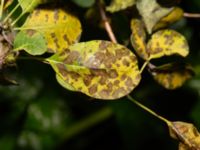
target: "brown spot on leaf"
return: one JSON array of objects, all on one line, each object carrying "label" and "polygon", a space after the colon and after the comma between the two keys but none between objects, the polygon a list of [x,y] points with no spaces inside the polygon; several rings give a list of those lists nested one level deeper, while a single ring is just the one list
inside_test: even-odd
[{"label": "brown spot on leaf", "polygon": [[77,51],[71,51],[68,55],[67,57],[64,61],[64,63],[68,64],[72,64],[79,59],[80,55],[81,54]]},{"label": "brown spot on leaf", "polygon": [[101,76],[99,83],[102,85],[106,84],[107,78],[106,76]]},{"label": "brown spot on leaf", "polygon": [[116,96],[116,98],[120,96],[121,95],[122,95],[126,94],[126,90],[122,87],[120,88],[119,88],[115,91],[114,91],[112,95],[115,99]]},{"label": "brown spot on leaf", "polygon": [[124,81],[127,77],[126,73],[125,75],[124,73],[121,77],[121,80]]},{"label": "brown spot on leaf", "polygon": [[31,29],[27,29],[29,30],[26,30],[27,35],[31,37],[36,33],[36,31]]},{"label": "brown spot on leaf", "polygon": [[88,86],[90,85],[92,80],[92,76],[89,75],[85,77],[84,80],[83,80],[85,85]]},{"label": "brown spot on leaf", "polygon": [[119,80],[115,80],[114,83],[115,86],[119,86],[120,81]]},{"label": "brown spot on leaf", "polygon": [[130,66],[130,62],[128,60],[124,59],[122,63],[124,64],[122,65],[129,67]]},{"label": "brown spot on leaf", "polygon": [[113,69],[108,72],[110,78],[117,78],[118,76],[118,74],[116,70]]},{"label": "brown spot on leaf", "polygon": [[110,95],[110,91],[105,89],[103,89],[103,90],[99,92],[100,97],[104,99],[108,98]]},{"label": "brown spot on leaf", "polygon": [[96,93],[97,91],[97,84],[92,85],[88,90],[90,95],[91,94],[92,95]]},{"label": "brown spot on leaf", "polygon": [[57,9],[54,11],[54,20],[57,20],[55,21],[59,20],[59,13]]}]

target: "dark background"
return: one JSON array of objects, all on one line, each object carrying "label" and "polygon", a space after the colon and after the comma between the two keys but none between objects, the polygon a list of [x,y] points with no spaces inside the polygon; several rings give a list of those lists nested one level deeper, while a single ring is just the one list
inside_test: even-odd
[{"label": "dark background", "polygon": [[[20,86],[10,86],[8,87],[0,86],[0,150],[12,150],[16,149],[39,150],[63,149],[74,150],[103,150],[111,149],[122,150],[136,150],[151,149],[174,150],[178,149],[178,142],[170,138],[167,126],[161,121],[147,113],[125,98],[114,101],[104,101],[96,100],[79,93],[71,92],[62,88],[56,81],[54,72],[49,66],[33,60],[17,60],[17,68],[12,70],[11,76],[19,82]],[[197,128],[200,129],[200,65],[199,61],[200,55],[200,19],[189,19],[183,18],[171,27],[174,28],[186,36],[190,46],[190,55],[185,61],[191,64],[195,68],[196,75],[179,89],[171,91],[163,88],[154,81],[147,71],[144,72],[140,85],[130,94],[136,99],[161,115],[172,121],[182,121],[194,123]],[[83,29],[83,33],[81,41],[86,41],[94,39],[108,39],[106,32],[101,28],[95,25],[95,21],[85,19],[83,14],[87,11],[87,8],[82,8],[70,3],[72,9],[79,17],[82,23]],[[129,10],[107,15],[112,17],[114,31],[118,39],[122,44],[126,44],[130,33],[129,24],[130,14]],[[200,0],[191,0],[189,1],[182,1],[179,6],[186,12],[200,13]]]}]

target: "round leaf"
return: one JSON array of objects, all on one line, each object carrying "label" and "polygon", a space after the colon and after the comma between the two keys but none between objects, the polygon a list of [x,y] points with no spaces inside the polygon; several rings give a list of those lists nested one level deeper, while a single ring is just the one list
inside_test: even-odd
[{"label": "round leaf", "polygon": [[147,45],[147,50],[149,54],[150,58],[148,59],[152,59],[159,58],[164,56],[168,56],[176,54],[182,56],[182,57],[186,57],[189,53],[189,47],[187,41],[184,36],[183,36],[179,33],[173,30],[167,29],[165,30],[161,30],[153,34],[150,40]]},{"label": "round leaf", "polygon": [[65,50],[68,46],[72,44],[77,42],[79,40],[81,33],[81,25],[79,20],[74,16],[62,9],[46,9],[42,8],[40,9],[34,10],[33,12],[28,18],[22,28],[23,29],[33,29],[38,31],[42,33],[44,36],[47,42],[48,50],[50,52],[56,52]]},{"label": "round leaf", "polygon": [[42,34],[33,30],[25,30],[27,31],[22,31],[18,33],[15,39],[14,44],[14,49],[15,51],[24,50],[28,53],[32,55],[40,55],[46,52],[47,50],[46,40],[45,39]]},{"label": "round leaf", "polygon": [[128,94],[139,84],[141,77],[138,67],[136,58],[134,54],[130,50],[125,47],[121,45],[106,41],[96,40],[97,41],[92,41],[74,44],[69,47],[68,50],[62,52],[62,53],[54,55],[47,60],[51,65],[56,72],[66,83],[70,85],[76,90],[86,94],[89,96],[100,99],[115,99],[120,98]]}]

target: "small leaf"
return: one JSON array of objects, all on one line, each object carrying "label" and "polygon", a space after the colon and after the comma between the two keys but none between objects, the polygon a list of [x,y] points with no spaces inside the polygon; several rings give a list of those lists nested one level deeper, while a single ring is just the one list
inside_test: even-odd
[{"label": "small leaf", "polygon": [[139,56],[144,59],[147,60],[149,56],[146,50],[146,35],[143,25],[142,21],[141,21],[137,19],[132,19],[131,22],[131,28],[132,32],[131,39],[131,43],[134,49]]},{"label": "small leaf", "polygon": [[172,122],[172,123],[169,127],[170,135],[171,137],[180,141],[179,148],[179,150],[200,150],[200,135],[198,131],[193,124],[177,121],[176,122]]},{"label": "small leaf", "polygon": [[47,42],[48,51],[51,52],[56,52],[65,50],[68,46],[72,44],[77,42],[79,39],[82,31],[80,21],[74,16],[62,9],[44,9],[40,9],[34,10],[32,14],[28,18],[22,28],[27,29],[33,29],[38,31],[42,33],[44,36]]},{"label": "small leaf", "polygon": [[162,7],[158,4],[156,0],[137,0],[136,3],[137,8],[144,21],[146,27],[149,34],[153,33],[152,32],[153,27],[157,24],[159,20],[168,14],[174,9],[172,8],[166,8]]},{"label": "small leaf", "polygon": [[183,10],[181,8],[175,7],[168,15],[162,18],[161,19],[153,28],[154,31],[167,26],[179,20],[183,17]]},{"label": "small leaf", "polygon": [[44,3],[48,0],[18,0],[19,3],[22,8],[23,12],[23,13],[32,12],[34,8],[35,8],[40,4]]},{"label": "small leaf", "polygon": [[73,2],[82,7],[91,7],[95,2],[95,0],[72,0]]},{"label": "small leaf", "polygon": [[10,6],[13,2],[13,0],[5,0],[4,9],[3,7],[4,10]]},{"label": "small leaf", "polygon": [[123,10],[134,5],[136,2],[136,0],[112,0],[111,4],[109,4],[111,5],[107,7],[106,10],[113,13],[113,12],[117,12],[118,11]]},{"label": "small leaf", "polygon": [[7,77],[3,74],[0,72],[0,85],[6,86],[11,85],[18,85],[18,83],[14,80],[11,79]]},{"label": "small leaf", "polygon": [[177,88],[181,86],[189,79],[194,75],[194,72],[190,65],[179,63],[169,63],[171,64],[166,64],[162,66],[156,67],[155,68],[151,70],[151,72],[155,80],[164,87],[168,89],[173,89]]},{"label": "small leaf", "polygon": [[58,74],[56,74],[56,78],[58,83],[65,88],[71,91],[76,91],[76,89],[69,84],[68,85],[67,81],[66,81],[62,78],[63,77]]},{"label": "small leaf", "polygon": [[44,54],[47,50],[46,41],[42,34],[33,30],[27,30],[25,31],[20,31],[17,35],[14,42],[14,49],[15,51],[24,50],[28,53],[32,55],[39,55]]},{"label": "small leaf", "polygon": [[147,45],[147,50],[150,56],[149,60],[150,59],[152,59],[159,58],[164,56],[168,56],[176,54],[182,56],[182,57],[186,57],[189,53],[189,47],[187,41],[184,36],[183,36],[179,33],[173,30],[167,29],[165,30],[161,30],[153,34]]},{"label": "small leaf", "polygon": [[139,83],[141,78],[138,67],[136,58],[134,54],[130,50],[125,47],[121,45],[106,41],[96,40],[97,41],[92,41],[74,44],[69,47],[68,50],[62,52],[62,53],[54,55],[47,60],[51,65],[57,74],[68,84],[72,86],[75,90],[86,94],[89,96],[100,99],[115,99],[120,98],[130,93]]}]

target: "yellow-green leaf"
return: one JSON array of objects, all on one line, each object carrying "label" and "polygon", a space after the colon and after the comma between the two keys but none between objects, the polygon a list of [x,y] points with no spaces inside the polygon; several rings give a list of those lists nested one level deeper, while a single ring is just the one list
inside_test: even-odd
[{"label": "yellow-green leaf", "polygon": [[137,60],[134,54],[130,50],[123,46],[118,44],[113,43],[108,41],[95,40],[93,41],[85,42],[72,45],[65,51],[59,54],[58,53],[54,55],[47,60],[51,65],[57,74],[68,84],[72,86],[75,90],[86,94],[89,96],[99,99],[117,99],[122,97],[128,94],[139,84],[141,77],[138,67]]},{"label": "yellow-green leaf", "polygon": [[168,15],[162,18],[161,19],[153,28],[153,30],[157,30],[161,28],[163,28],[181,19],[183,15],[183,10],[181,8],[177,7],[175,7]]},{"label": "yellow-green leaf", "polygon": [[189,47],[187,41],[184,36],[183,36],[179,33],[173,30],[167,29],[165,30],[161,30],[153,34],[147,45],[147,50],[149,54],[149,59],[153,59],[158,58],[165,56],[168,56],[176,54],[182,56],[182,57],[186,57],[189,53]]},{"label": "yellow-green leaf", "polygon": [[126,9],[127,8],[133,6],[136,2],[136,0],[112,0],[112,1],[110,5],[111,6],[109,6],[105,9],[110,12],[115,12]]},{"label": "yellow-green leaf", "polygon": [[156,81],[164,87],[168,89],[173,89],[177,88],[181,86],[189,79],[194,75],[194,72],[191,66],[187,64],[179,63],[169,63],[171,64],[166,64],[155,68],[151,70],[151,73]]},{"label": "yellow-green leaf", "polygon": [[198,131],[194,125],[193,124],[177,121],[175,122],[171,122],[173,123],[169,126],[170,136],[175,139],[179,140],[180,144],[179,145],[179,150],[200,150],[200,135]]},{"label": "yellow-green leaf", "polygon": [[137,8],[144,21],[145,25],[147,29],[148,33],[152,33],[152,30],[155,25],[159,20],[168,14],[174,9],[172,8],[166,8],[159,5],[156,0],[137,0],[136,3]]},{"label": "yellow-green leaf", "polygon": [[132,32],[131,37],[131,42],[134,49],[139,56],[144,59],[147,60],[149,56],[146,50],[146,35],[142,21],[141,21],[138,19],[132,19],[131,22],[131,28]]},{"label": "yellow-green leaf", "polygon": [[14,41],[14,49],[15,51],[24,50],[28,53],[32,55],[40,55],[44,54],[47,50],[46,40],[45,39],[42,34],[34,30],[28,30],[24,31],[20,31],[17,35]]},{"label": "yellow-green leaf", "polygon": [[70,45],[77,42],[79,39],[82,31],[80,22],[77,17],[76,17],[69,12],[63,9],[47,9],[41,8],[33,11],[33,12],[28,18],[22,28],[23,29],[33,29],[38,31],[42,33],[44,36],[47,42],[48,51],[51,52],[59,52],[65,50]]},{"label": "yellow-green leaf", "polygon": [[58,74],[56,74],[56,78],[58,83],[65,88],[71,91],[76,91],[76,89],[66,82],[63,78],[61,78],[63,77]]},{"label": "yellow-green leaf", "polygon": [[6,0],[4,6],[3,10],[4,8],[4,10],[10,6],[13,2],[13,0]]}]

